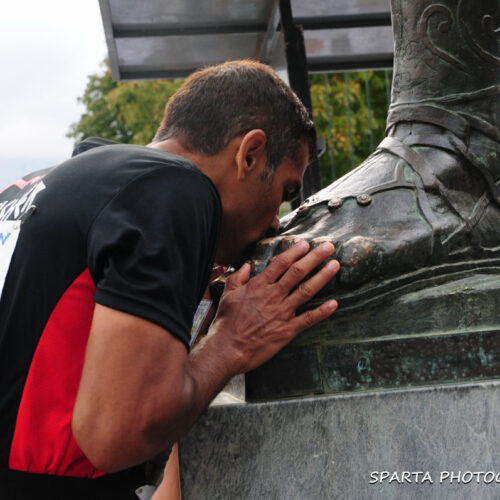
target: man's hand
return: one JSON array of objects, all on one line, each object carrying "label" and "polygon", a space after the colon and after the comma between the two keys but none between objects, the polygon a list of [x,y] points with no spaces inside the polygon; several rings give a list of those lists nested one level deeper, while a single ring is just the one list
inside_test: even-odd
[{"label": "man's hand", "polygon": [[249,280],[250,266],[246,264],[227,279],[226,288],[221,300],[217,314],[205,342],[217,342],[225,356],[224,364],[232,374],[247,372],[268,360],[299,333],[331,315],[338,308],[335,300],[328,301],[315,309],[309,310],[297,316],[296,309],[308,301],[328,282],[333,278],[339,268],[339,263],[333,259],[307,281],[302,282],[309,274],[333,254],[334,248],[332,244],[325,243],[308,253],[309,246],[307,242],[302,241],[276,257],[262,273]]}]

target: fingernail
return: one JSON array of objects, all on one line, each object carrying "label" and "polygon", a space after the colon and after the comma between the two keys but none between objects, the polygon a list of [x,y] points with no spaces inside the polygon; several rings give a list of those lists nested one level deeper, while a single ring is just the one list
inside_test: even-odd
[{"label": "fingernail", "polygon": [[334,260],[330,261],[325,265],[325,267],[328,271],[332,271],[336,270],[340,267],[338,261]]},{"label": "fingernail", "polygon": [[326,307],[328,311],[334,311],[337,307],[337,302],[334,300],[332,300],[325,303],[325,307]]},{"label": "fingernail", "polygon": [[334,246],[331,243],[325,242],[320,247],[322,251],[328,254],[332,254],[334,250]]},{"label": "fingernail", "polygon": [[309,248],[309,244],[305,241],[301,241],[298,245],[300,250],[307,250]]}]

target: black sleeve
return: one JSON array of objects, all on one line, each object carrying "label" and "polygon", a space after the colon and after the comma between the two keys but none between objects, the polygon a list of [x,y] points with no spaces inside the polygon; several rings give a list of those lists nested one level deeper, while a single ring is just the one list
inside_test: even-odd
[{"label": "black sleeve", "polygon": [[72,153],[72,157],[92,149],[96,147],[110,145],[120,144],[115,141],[113,141],[96,137],[90,137],[76,145]]},{"label": "black sleeve", "polygon": [[198,303],[208,282],[215,255],[221,212],[219,196],[211,181],[200,172],[189,168],[175,166],[158,168],[140,175],[120,191],[104,208],[95,220],[90,231],[88,256],[90,272],[97,287],[95,298],[96,302],[149,320],[163,327],[189,346],[190,331],[194,314]]}]

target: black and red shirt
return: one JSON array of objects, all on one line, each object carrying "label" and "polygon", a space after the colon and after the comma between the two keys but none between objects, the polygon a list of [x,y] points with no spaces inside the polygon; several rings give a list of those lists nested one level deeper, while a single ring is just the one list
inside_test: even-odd
[{"label": "black and red shirt", "polygon": [[50,475],[95,478],[102,475],[85,457],[72,436],[71,421],[95,302],[147,319],[163,327],[188,346],[191,323],[198,303],[207,285],[213,263],[222,212],[219,196],[210,179],[186,159],[147,147],[111,144],[107,141],[93,139],[82,144],[77,155],[55,168],[31,174],[0,193],[0,468]]}]

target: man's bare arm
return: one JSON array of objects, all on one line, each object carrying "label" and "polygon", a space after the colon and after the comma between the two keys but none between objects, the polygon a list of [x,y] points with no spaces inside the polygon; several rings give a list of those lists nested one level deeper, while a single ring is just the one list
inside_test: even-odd
[{"label": "man's bare arm", "polygon": [[313,270],[333,253],[333,245],[325,244],[306,254],[309,246],[303,241],[275,258],[261,274],[249,280],[250,267],[246,264],[229,278],[214,321],[207,335],[188,355],[185,346],[175,337],[151,322],[96,304],[81,381],[73,416],[73,433],[81,449],[97,468],[106,472],[117,471],[142,462],[171,445],[186,433],[210,402],[233,375],[253,369],[269,359],[301,331],[329,316],[336,308],[336,301],[330,301],[297,317],[294,311],[323,287],[338,271],[338,262],[332,261],[306,282],[296,287]]}]

